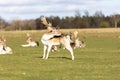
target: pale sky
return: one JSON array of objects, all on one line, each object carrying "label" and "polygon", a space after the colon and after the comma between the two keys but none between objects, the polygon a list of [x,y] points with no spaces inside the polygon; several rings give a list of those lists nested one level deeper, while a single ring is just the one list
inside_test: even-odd
[{"label": "pale sky", "polygon": [[80,13],[83,14],[85,13],[83,12],[87,10],[89,13],[89,14],[93,15],[96,11],[101,11],[106,15],[111,15],[117,13],[119,14],[120,12],[120,0],[0,0],[0,15],[3,19],[12,20],[17,18],[18,19],[35,19],[41,16],[57,16],[62,17],[69,16],[73,16],[75,15],[75,11],[79,10]]}]

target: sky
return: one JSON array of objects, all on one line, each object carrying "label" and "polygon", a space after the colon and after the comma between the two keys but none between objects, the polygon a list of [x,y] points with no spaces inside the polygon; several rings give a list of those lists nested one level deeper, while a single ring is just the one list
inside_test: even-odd
[{"label": "sky", "polygon": [[62,17],[69,16],[73,16],[75,15],[75,11],[79,11],[80,14],[84,14],[85,11],[88,11],[90,15],[92,15],[97,11],[101,11],[106,15],[119,14],[120,12],[120,0],[0,0],[0,16],[4,19],[9,20],[20,19],[24,20],[25,19],[35,19],[41,16],[48,16],[46,17],[53,16],[57,16]]}]

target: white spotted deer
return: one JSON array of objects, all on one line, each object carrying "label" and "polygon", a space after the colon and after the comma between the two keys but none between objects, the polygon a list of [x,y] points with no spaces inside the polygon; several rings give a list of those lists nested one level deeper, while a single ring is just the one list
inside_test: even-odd
[{"label": "white spotted deer", "polygon": [[71,43],[72,48],[75,48],[73,49],[77,48],[81,48],[86,46],[85,42],[84,41],[80,41],[78,37],[78,31],[74,31],[73,34],[75,40]]},{"label": "white spotted deer", "polygon": [[48,59],[49,54],[52,48],[52,46],[61,45],[62,44],[70,53],[73,61],[74,59],[74,55],[72,47],[71,47],[70,43],[71,39],[70,41],[70,35],[64,35],[59,32],[56,28],[53,28],[51,23],[47,23],[47,22],[45,17],[41,17],[41,19],[42,23],[46,26],[49,32],[44,34],[43,35],[41,39],[41,43],[42,42],[44,46],[43,59]]},{"label": "white spotted deer", "polygon": [[27,44],[20,45],[23,47],[38,47],[39,45],[38,41],[33,41],[32,38],[29,33],[25,34],[27,35],[27,41],[26,39]]},{"label": "white spotted deer", "polygon": [[4,36],[3,35],[0,39],[0,54],[12,54],[13,53],[11,48],[6,45],[6,40]]}]

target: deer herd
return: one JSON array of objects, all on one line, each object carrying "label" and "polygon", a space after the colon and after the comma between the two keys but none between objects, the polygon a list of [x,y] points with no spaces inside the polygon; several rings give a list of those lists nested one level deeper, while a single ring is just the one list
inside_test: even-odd
[{"label": "deer herd", "polygon": [[[52,26],[52,23],[48,22],[47,21],[45,17],[41,17],[41,23],[47,28],[47,32],[42,35],[41,40],[42,43],[44,48],[43,49],[43,57],[41,58],[46,59],[48,59],[50,51],[52,51],[53,52],[58,50],[58,45],[63,47],[63,49],[66,49],[70,52],[72,60],[74,60],[74,54],[73,49],[78,48],[85,47],[85,43],[84,42],[79,40],[78,35],[78,31],[74,31],[74,32],[67,34],[63,34],[65,33],[60,32],[60,30],[55,27]],[[12,54],[13,52],[11,48],[6,45],[6,40],[4,36],[1,36],[0,41],[0,54]],[[39,42],[37,41],[33,41],[31,36],[28,32],[26,35],[26,42],[27,42],[26,44],[22,44],[21,47],[37,47],[39,46]],[[74,38],[74,40],[71,39],[72,35]]]}]

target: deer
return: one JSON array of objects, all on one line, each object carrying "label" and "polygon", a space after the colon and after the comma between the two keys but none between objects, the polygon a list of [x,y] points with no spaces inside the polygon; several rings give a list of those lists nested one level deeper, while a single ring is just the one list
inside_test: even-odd
[{"label": "deer", "polygon": [[43,55],[43,59],[48,59],[49,54],[51,50],[52,46],[63,45],[70,53],[73,61],[74,59],[74,53],[72,48],[70,44],[71,38],[70,40],[70,35],[65,35],[60,32],[60,31],[53,27],[52,28],[52,24],[50,22],[48,23],[45,17],[41,17],[41,21],[45,26],[47,28],[48,32],[42,35],[41,40],[41,41],[44,46]]},{"label": "deer", "polygon": [[6,39],[3,35],[0,39],[0,54],[12,54],[13,53],[11,48],[6,45]]},{"label": "deer", "polygon": [[31,36],[28,32],[26,35],[27,37],[27,41],[26,39],[27,44],[20,45],[23,47],[38,47],[39,46],[39,42],[37,41],[33,41]]},{"label": "deer", "polygon": [[78,37],[78,31],[74,31],[74,32],[70,34],[72,35],[73,33],[74,41],[71,42],[71,45],[73,49],[85,47],[86,45],[84,41],[80,41]]}]

